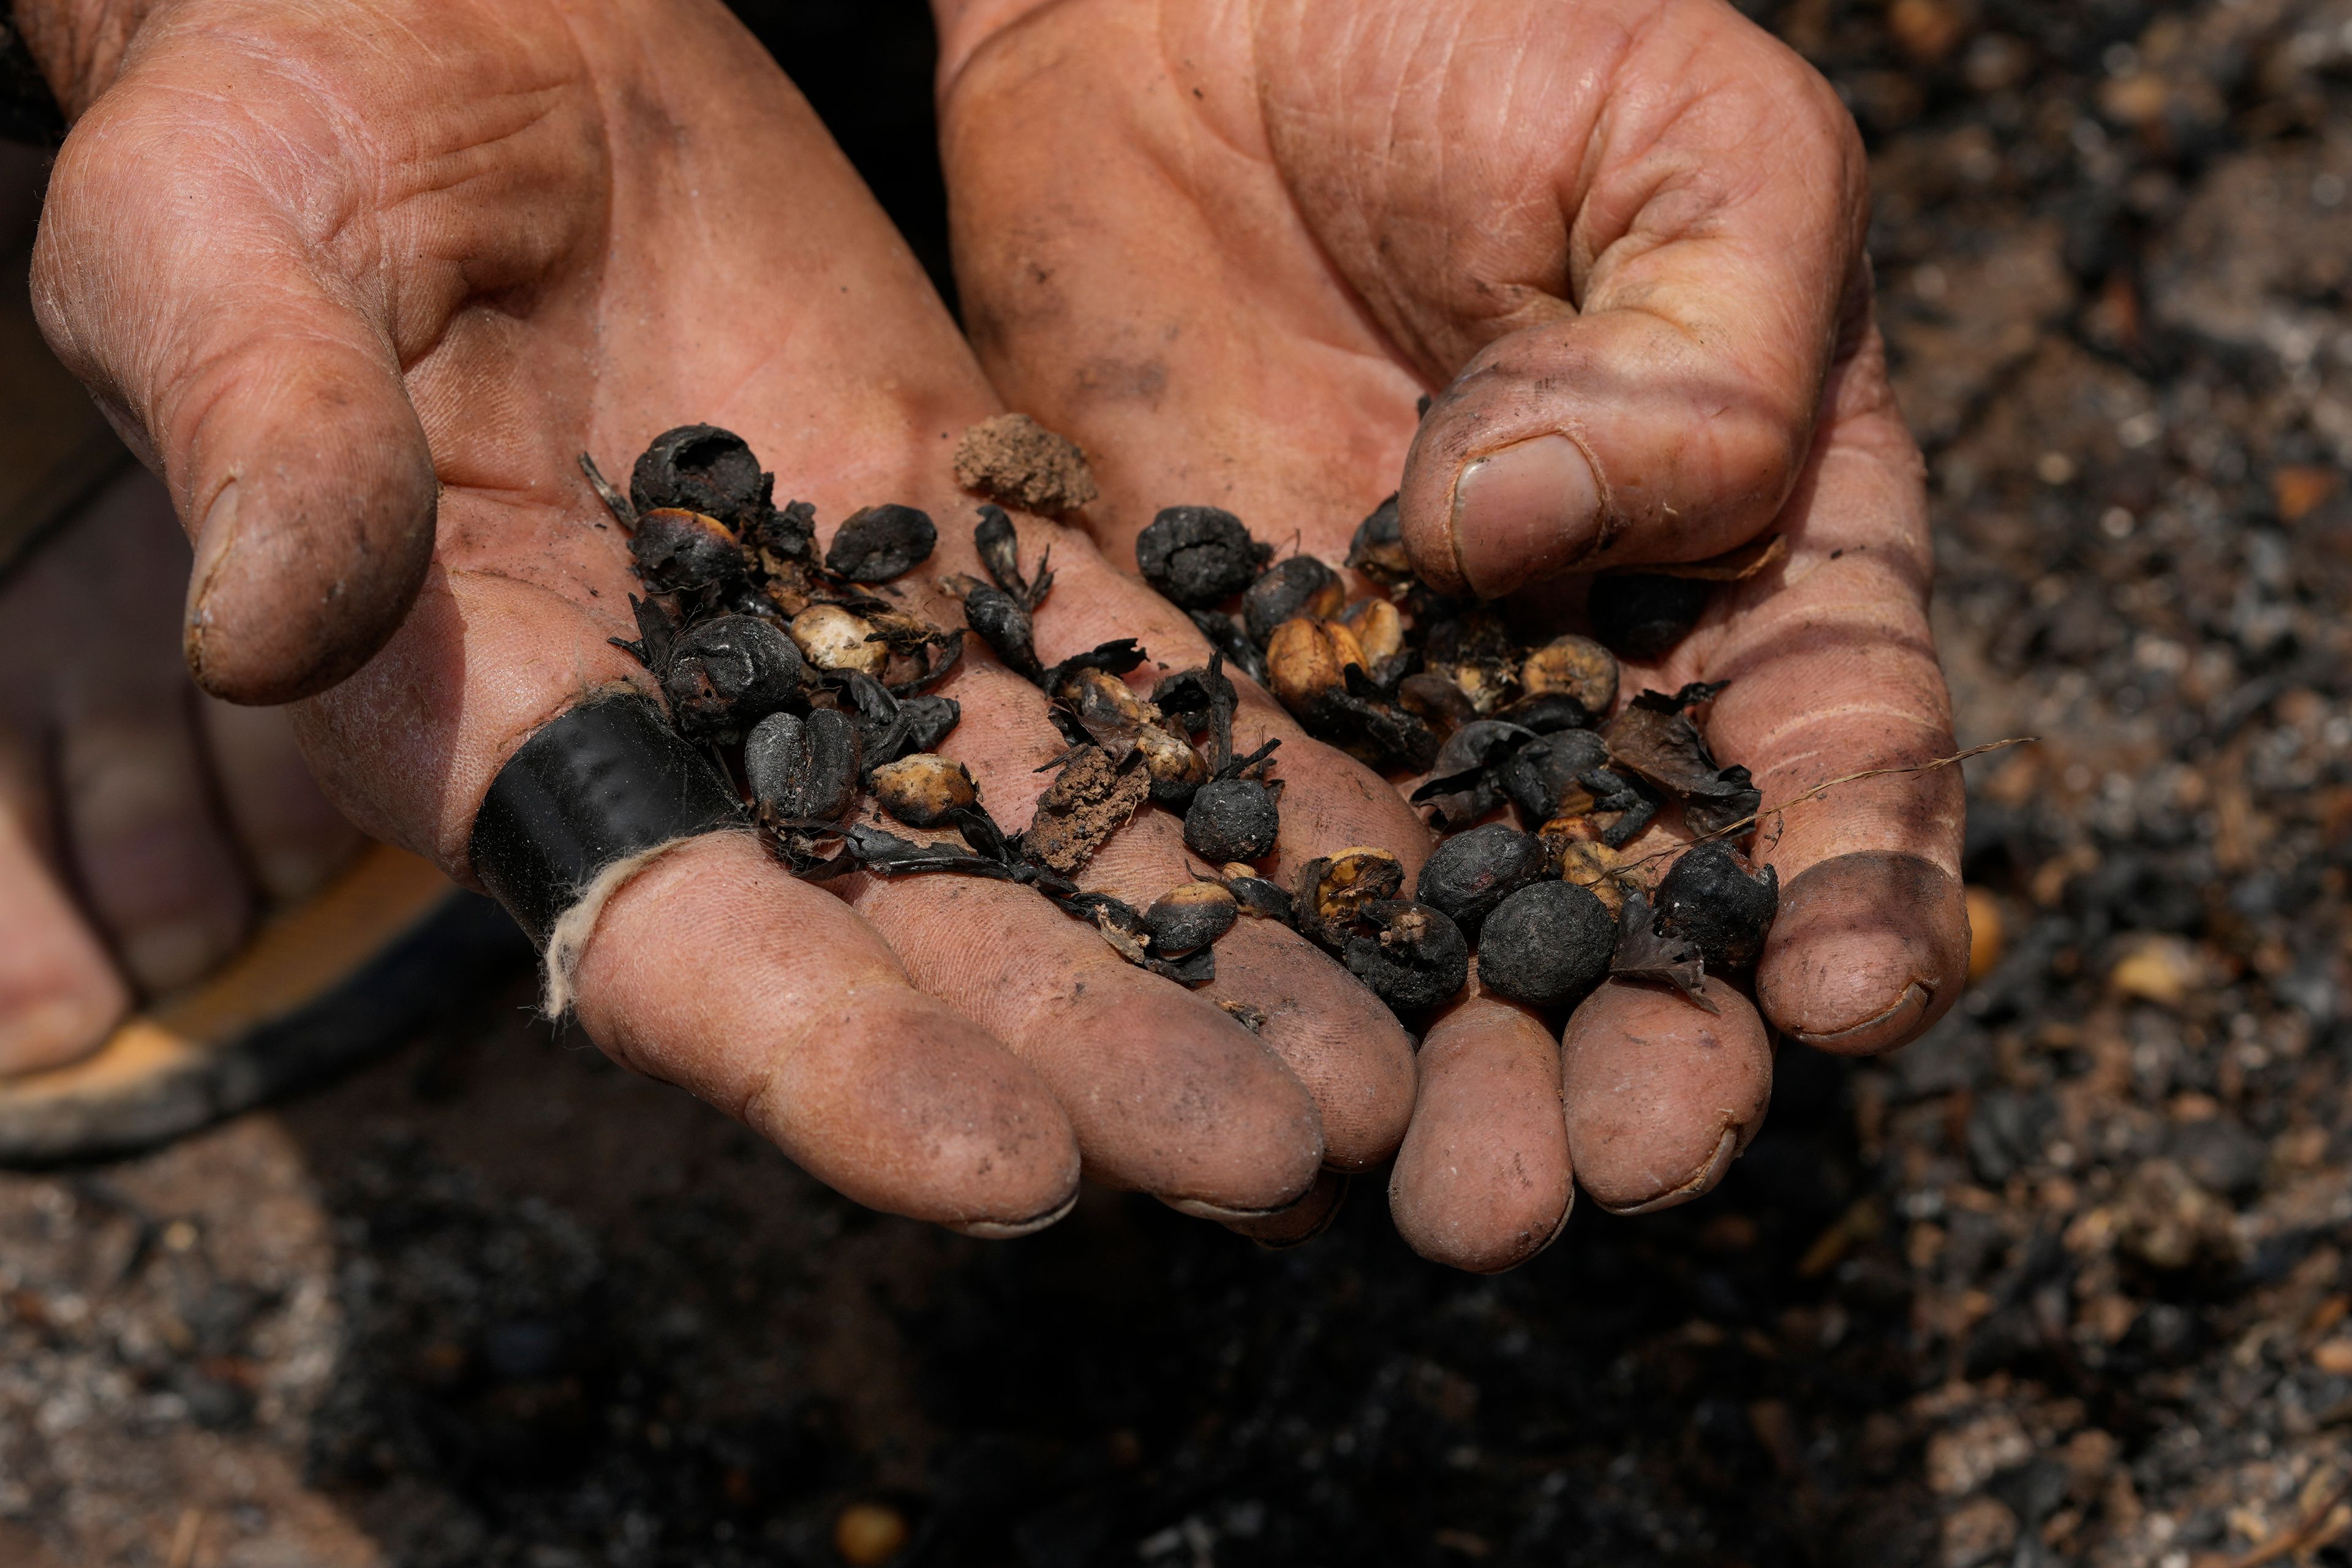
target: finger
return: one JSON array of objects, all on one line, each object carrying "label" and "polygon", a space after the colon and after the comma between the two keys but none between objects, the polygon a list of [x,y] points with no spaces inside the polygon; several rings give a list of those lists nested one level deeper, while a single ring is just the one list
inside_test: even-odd
[{"label": "finger", "polygon": [[[460,47],[428,25],[403,26],[404,65],[387,61],[380,29],[342,15],[218,7],[152,18],[120,79],[78,123],[54,172],[35,261],[34,295],[51,342],[169,484],[196,552],[185,607],[184,654],[200,685],[233,701],[278,702],[331,686],[380,647],[416,593],[435,539],[436,479],[425,431],[403,385],[404,369],[443,344],[456,310],[478,298],[527,299],[550,263],[601,221],[577,171],[598,157],[590,106],[550,85],[564,74],[541,29],[507,28],[500,52]],[[450,6],[436,25],[480,27],[472,6]],[[193,212],[203,213],[202,244],[190,243]]]},{"label": "finger", "polygon": [[57,879],[41,846],[48,832],[37,807],[32,759],[13,748],[0,753],[0,1074],[22,1073],[66,1064],[95,1047],[129,1008],[131,996],[103,946]]},{"label": "finger", "polygon": [[1227,1221],[1227,1227],[1274,1251],[1302,1246],[1323,1234],[1335,1222],[1345,1202],[1351,1181],[1346,1174],[1326,1169],[1305,1196],[1279,1213],[1261,1217]]},{"label": "finger", "polygon": [[[880,939],[839,900],[793,879],[749,837],[719,837],[657,858],[604,908],[581,954],[574,983],[579,1016],[597,1042],[631,1067],[685,1087],[750,1122],[828,1184],[869,1205],[917,1217],[1008,1232],[1050,1221],[1075,1195],[1078,1154],[1068,1121],[1045,1084],[978,1026],[916,990]],[[543,585],[489,570],[433,571],[411,615],[381,655],[347,683],[295,709],[296,728],[330,797],[374,836],[428,853],[463,877],[475,805],[523,738],[590,692],[643,679],[635,662],[603,640],[622,628],[605,606],[625,605],[625,571],[604,536],[532,509],[465,500],[462,521],[551,575]]]},{"label": "finger", "polygon": [[1920,767],[1955,751],[1949,703],[1926,611],[1932,563],[1918,455],[1894,406],[1874,333],[1832,384],[1830,423],[1781,523],[1790,545],[1786,561],[1738,590],[1714,637],[1695,652],[1713,679],[1729,682],[1707,718],[1717,752],[1750,767],[1764,798],[1759,852],[1781,879],[1781,906],[1757,973],[1758,1002],[1777,1028],[1807,1043],[1850,1055],[1888,1049],[1916,1036],[1951,1005],[1964,983],[1968,941],[1959,861],[1964,812],[1963,782],[1952,766],[1838,784],[1816,798],[1802,798],[1829,781],[1864,770]]},{"label": "finger", "polygon": [[292,902],[317,889],[356,854],[362,838],[332,807],[311,779],[286,716],[279,709],[239,706],[201,698],[199,712],[212,773],[244,859],[268,897],[278,903]]},{"label": "finger", "polygon": [[1727,983],[1709,977],[1705,991],[1717,1010],[1711,1015],[1673,990],[1619,980],[1608,980],[1573,1013],[1562,1040],[1562,1080],[1569,1148],[1577,1181],[1599,1205],[1613,1213],[1634,1214],[1674,1206],[1711,1190],[1760,1125],[1770,1094],[1772,1058],[1767,1032],[1754,1007]]},{"label": "finger", "polygon": [[[1318,238],[1405,357],[1442,390],[1414,438],[1399,499],[1406,542],[1420,574],[1444,590],[1493,596],[1569,566],[1706,556],[1748,538],[1773,515],[1801,464],[1849,285],[1857,281],[1866,214],[1866,162],[1851,120],[1827,83],[1789,50],[1724,6],[1688,0],[1664,5],[1611,2],[1577,5],[1566,27],[1553,12],[1498,5],[1465,6],[1447,42],[1454,59],[1486,63],[1478,92],[1430,93],[1415,81],[1424,58],[1373,23],[1336,51],[1291,11],[1264,69],[1297,86],[1268,95],[1268,140],[1297,188],[1349,195],[1308,207]],[[1434,149],[1423,156],[1390,156],[1398,142]],[[1374,135],[1371,116],[1401,118]]]},{"label": "finger", "polygon": [[1399,1152],[1390,1184],[1391,1212],[1400,1233],[1416,1252],[1432,1260],[1480,1274],[1515,1268],[1542,1251],[1563,1231],[1572,1205],[1574,1187],[1561,1094],[1561,1053],[1548,1026],[1535,1013],[1486,995],[1457,1005],[1431,1028],[1419,1054],[1420,1089],[1410,1130]]}]

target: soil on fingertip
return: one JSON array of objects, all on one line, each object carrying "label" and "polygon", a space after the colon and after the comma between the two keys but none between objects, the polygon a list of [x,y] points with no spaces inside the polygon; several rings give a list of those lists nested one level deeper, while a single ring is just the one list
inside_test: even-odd
[{"label": "soil on fingertip", "polygon": [[[1716,1194],[1680,1210],[1623,1221],[1582,1205],[1558,1245],[1513,1274],[1477,1279],[1418,1262],[1393,1234],[1375,1174],[1318,1241],[1276,1254],[1139,1198],[1090,1192],[1064,1224],[1020,1244],[974,1242],[857,1210],[719,1116],[527,1022],[529,981],[344,1084],[143,1159],[0,1181],[0,1561],[30,1564],[833,1564],[844,1510],[878,1504],[907,1523],[906,1564],[1752,1564],[2191,1568],[2345,1562],[2352,1442],[2352,12],[2337,0],[2180,4],[1793,0],[1749,9],[1830,73],[1871,141],[1882,313],[1899,390],[1928,455],[1939,556],[1937,625],[1967,744],[2030,732],[2040,744],[1968,764],[1977,984],[1927,1039],[1882,1062],[1782,1051],[1769,1121]],[[875,102],[928,103],[928,69],[850,94],[845,56],[901,60],[920,7],[808,5],[773,37],[869,172],[929,166],[929,122],[877,130]],[[882,191],[926,235],[937,173]]]}]

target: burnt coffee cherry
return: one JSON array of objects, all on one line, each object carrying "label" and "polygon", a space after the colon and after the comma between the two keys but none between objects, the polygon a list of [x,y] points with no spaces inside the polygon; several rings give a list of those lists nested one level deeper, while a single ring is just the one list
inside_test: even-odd
[{"label": "burnt coffee cherry", "polygon": [[1151,585],[1178,605],[1187,608],[1206,608],[1246,588],[1264,568],[1272,554],[1271,547],[1255,542],[1238,518],[1221,509],[1204,506],[1179,506],[1163,509],[1136,539],[1138,568]]},{"label": "burnt coffee cherry", "polygon": [[1502,900],[1486,918],[1480,934],[1478,963],[1481,987],[1507,999],[1538,1006],[1566,1007],[1582,1000],[1606,977],[1616,942],[1616,921],[1599,898],[1589,889],[1559,881],[1543,880],[1530,884]]},{"label": "burnt coffee cherry", "polygon": [[1346,564],[1377,582],[1391,585],[1410,581],[1413,574],[1402,540],[1398,498],[1392,494],[1363,520],[1355,532]]},{"label": "burnt coffee cherry", "polygon": [[1519,679],[1522,694],[1530,699],[1556,693],[1573,699],[1588,715],[1603,719],[1613,710],[1619,690],[1619,670],[1616,658],[1603,646],[1591,638],[1566,634],[1530,653],[1522,663]]},{"label": "burnt coffee cherry", "polygon": [[635,464],[631,477],[631,498],[640,515],[656,509],[686,509],[713,516],[740,533],[759,523],[772,506],[773,476],[763,471],[746,443],[735,434],[716,426],[698,424],[673,428],[657,437]]},{"label": "burnt coffee cherry", "polygon": [[1590,773],[1608,766],[1608,750],[1600,736],[1589,731],[1567,730],[1541,736],[1521,747],[1501,768],[1501,784],[1530,822],[1542,823],[1560,816],[1575,816],[1592,809],[1593,798],[1581,781]]},{"label": "burnt coffee cherry", "polygon": [[1701,952],[1707,971],[1736,975],[1755,964],[1778,910],[1778,877],[1774,867],[1756,868],[1728,845],[1717,842],[1697,845],[1680,858],[1659,884],[1654,905],[1658,931],[1694,943]]},{"label": "burnt coffee cherry", "polygon": [[1234,862],[1222,866],[1221,872],[1228,890],[1234,896],[1242,913],[1255,918],[1270,920],[1287,924],[1292,919],[1292,900],[1289,893],[1276,883],[1257,875],[1254,868],[1245,863]]},{"label": "burnt coffee cherry", "polygon": [[1349,665],[1362,668],[1366,660],[1353,633],[1342,623],[1301,617],[1284,623],[1274,631],[1266,647],[1266,668],[1275,695],[1289,711],[1304,719],[1319,716],[1333,697],[1346,691],[1344,671]]},{"label": "burnt coffee cherry", "polygon": [[1321,561],[1309,555],[1294,555],[1275,563],[1251,584],[1243,596],[1242,611],[1245,632],[1253,642],[1263,647],[1283,622],[1302,616],[1319,620],[1337,615],[1343,599],[1343,588],[1338,574]]},{"label": "burnt coffee cherry", "polygon": [[1293,912],[1299,930],[1319,944],[1338,952],[1367,902],[1393,900],[1402,887],[1402,867],[1396,855],[1381,847],[1358,846],[1311,861],[1300,868],[1294,882]]},{"label": "burnt coffee cherry", "polygon": [[1708,582],[1654,574],[1632,573],[1598,576],[1590,587],[1589,616],[1598,639],[1624,658],[1645,661],[1662,658],[1686,637],[1706,609],[1712,587]]},{"label": "burnt coffee cherry", "polygon": [[732,584],[743,578],[748,569],[739,538],[723,521],[708,514],[677,509],[657,509],[641,512],[629,545],[638,573],[646,584],[658,592],[673,593]]},{"label": "burnt coffee cherry", "polygon": [[753,524],[747,536],[750,543],[764,554],[774,556],[780,562],[805,562],[814,558],[814,510],[813,503],[793,500],[782,508],[770,510]]},{"label": "burnt coffee cherry", "polygon": [[1183,835],[1187,847],[1204,859],[1216,864],[1259,859],[1273,852],[1279,836],[1279,810],[1270,787],[1255,779],[1237,778],[1211,782],[1196,790],[1185,816]]},{"label": "burnt coffee cherry", "polygon": [[1424,642],[1424,655],[1429,670],[1454,679],[1481,715],[1491,716],[1513,693],[1525,653],[1496,612],[1476,607],[1454,617],[1439,620],[1429,626]]},{"label": "burnt coffee cherry", "polygon": [[785,711],[772,714],[754,728],[744,744],[745,778],[762,817],[772,822],[835,821],[846,815],[857,800],[860,761],[858,731],[847,716],[832,709],[816,709],[803,718]]},{"label": "burnt coffee cherry", "polygon": [[700,623],[676,639],[662,685],[677,729],[690,739],[740,736],[772,713],[803,704],[805,666],[796,645],[771,622],[752,616],[727,616]]},{"label": "burnt coffee cherry", "polygon": [[1349,931],[1339,953],[1346,966],[1396,1011],[1406,1014],[1433,1006],[1458,993],[1467,979],[1469,947],[1462,931],[1441,911],[1422,903],[1376,899],[1364,901],[1358,914],[1369,931]]},{"label": "burnt coffee cherry", "polygon": [[826,568],[835,574],[859,584],[881,583],[900,576],[929,558],[936,544],[937,531],[928,513],[894,502],[860,509],[843,522],[826,553]]},{"label": "burnt coffee cherry", "polygon": [[1233,893],[1216,881],[1195,881],[1172,889],[1144,911],[1143,921],[1152,939],[1152,951],[1160,957],[1176,957],[1210,945],[1230,930],[1238,916],[1238,904]]},{"label": "burnt coffee cherry", "polygon": [[893,817],[912,826],[929,827],[947,821],[954,812],[974,805],[978,798],[978,787],[964,765],[935,753],[917,753],[873,769],[868,781],[876,798]]},{"label": "burnt coffee cherry", "polygon": [[1210,782],[1213,772],[1205,756],[1188,741],[1155,724],[1147,724],[1135,731],[1135,741],[1151,781],[1150,795],[1154,803],[1178,809],[1187,807],[1200,788]]},{"label": "burnt coffee cherry", "polygon": [[1502,900],[1546,874],[1548,858],[1540,839],[1501,822],[1475,827],[1444,839],[1425,862],[1415,885],[1415,900],[1443,911],[1470,936],[1475,938],[1486,917]]},{"label": "burnt coffee cherry", "polygon": [[809,664],[824,670],[837,672],[855,671],[878,677],[884,672],[889,656],[886,643],[874,639],[874,628],[869,622],[837,605],[814,604],[792,619],[790,634]]}]

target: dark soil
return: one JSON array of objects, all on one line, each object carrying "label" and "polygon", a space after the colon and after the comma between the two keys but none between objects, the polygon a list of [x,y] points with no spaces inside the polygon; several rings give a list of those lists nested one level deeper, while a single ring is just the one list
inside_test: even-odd
[{"label": "dark soil", "polygon": [[[1989,973],[1931,1038],[1880,1065],[1784,1053],[1769,1125],[1712,1198],[1638,1221],[1580,1212],[1557,1247],[1511,1276],[1475,1279],[1418,1263],[1393,1236],[1374,1180],[1320,1241],[1276,1255],[1140,1200],[1095,1194],[1063,1226],[1021,1244],[970,1243],[834,1200],[743,1131],[525,1023],[526,986],[486,1007],[478,1038],[436,1038],[316,1099],[114,1168],[0,1181],[0,1561],[30,1564],[819,1564],[845,1502],[883,1500],[915,1526],[903,1563],[943,1564],[2146,1564],[2352,1562],[2352,1028],[2345,969],[2352,792],[2352,5],[2346,0],[1793,2],[1764,16],[1839,81],[1874,141],[1884,313],[1906,404],[1929,451],[1944,570],[1939,625],[1969,742],[2032,732],[2040,744],[1973,764],[1969,858]],[[909,7],[781,7],[780,47],[919,235],[938,185],[920,113],[928,45]],[[891,68],[855,92],[839,68],[875,50]]]}]

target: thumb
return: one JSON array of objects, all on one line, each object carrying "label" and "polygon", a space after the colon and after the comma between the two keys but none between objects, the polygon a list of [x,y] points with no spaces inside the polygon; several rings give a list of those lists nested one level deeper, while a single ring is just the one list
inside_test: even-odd
[{"label": "thumb", "polygon": [[168,124],[153,100],[119,92],[103,97],[69,136],[54,172],[34,264],[33,296],[50,344],[93,391],[131,446],[166,479],[195,548],[184,637],[190,670],[206,690],[235,702],[280,703],[323,690],[359,668],[396,629],[421,585],[433,548],[437,488],[432,459],[383,320],[321,271],[291,212],[231,160],[188,155],[186,126]]},{"label": "thumb", "polygon": [[1621,62],[1580,159],[1556,180],[1565,226],[1560,286],[1491,323],[1509,330],[1486,342],[1434,400],[1412,443],[1399,496],[1404,538],[1417,571],[1444,588],[1494,596],[1563,570],[1710,556],[1752,537],[1780,508],[1806,459],[1825,375],[1867,302],[1865,162],[1853,123],[1825,82],[1768,37],[1743,26],[1675,63],[1676,90],[1656,91],[1664,65],[1634,52]]}]

